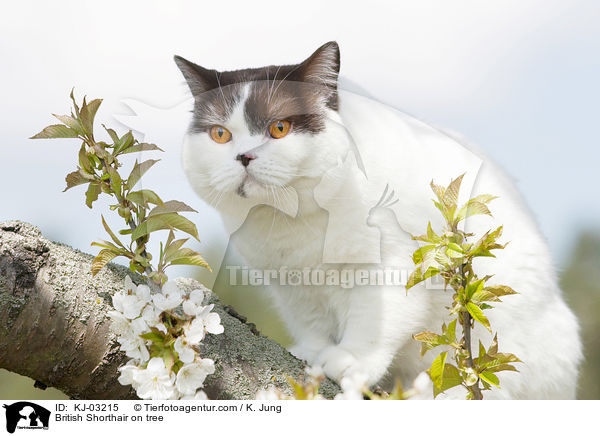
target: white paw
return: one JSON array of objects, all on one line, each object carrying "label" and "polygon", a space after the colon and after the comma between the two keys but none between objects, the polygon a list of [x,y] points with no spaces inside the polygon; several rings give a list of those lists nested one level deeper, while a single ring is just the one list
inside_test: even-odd
[{"label": "white paw", "polygon": [[299,359],[304,360],[310,364],[314,364],[313,363],[317,355],[320,350],[319,350],[299,344],[297,344],[288,348],[288,351],[293,355]]},{"label": "white paw", "polygon": [[364,372],[357,358],[350,352],[338,346],[331,346],[326,348],[318,355],[314,364],[321,367],[327,376],[339,382],[345,378],[362,379],[366,379]]}]

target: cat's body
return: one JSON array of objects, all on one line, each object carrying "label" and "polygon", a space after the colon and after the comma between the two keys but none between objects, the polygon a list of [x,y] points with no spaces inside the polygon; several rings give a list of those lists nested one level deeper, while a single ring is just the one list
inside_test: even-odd
[{"label": "cat's body", "polygon": [[[493,282],[509,285],[519,292],[486,313],[500,340],[500,350],[516,354],[524,363],[518,365],[519,372],[502,372],[502,389],[487,393],[485,398],[574,398],[581,350],[576,320],[563,301],[546,244],[511,182],[488,160],[483,161],[449,136],[369,99],[336,90],[339,56],[336,43],[328,43],[300,65],[221,73],[203,69],[178,57],[177,62],[186,77],[196,101],[194,120],[184,142],[183,165],[195,192],[218,209],[232,235],[231,242],[250,267],[262,270],[358,270],[375,271],[390,267],[410,272],[414,267],[411,256],[416,246],[409,234],[422,234],[429,220],[438,229],[442,224],[430,197],[429,180],[444,184],[466,171],[461,200],[482,193],[500,196],[492,205],[493,217],[470,218],[468,230],[478,234],[504,224],[504,240],[511,243],[495,259],[476,262],[478,275],[494,274]],[[371,284],[349,287],[303,284],[268,287],[295,343],[291,352],[311,364],[322,366],[327,375],[338,380],[347,376],[363,378],[370,384],[389,384],[396,376],[409,385],[416,375],[428,367],[432,353],[422,360],[412,335],[423,330],[438,331],[447,314],[450,294],[417,286],[407,294],[402,286]],[[387,184],[395,191],[396,205],[374,207]],[[290,132],[279,138],[265,133],[274,125],[282,131],[285,126],[279,120],[290,120]],[[474,344],[480,339],[487,347],[493,338],[485,329],[475,328]],[[462,398],[465,392],[455,387],[446,397]],[[214,134],[229,134],[229,140],[222,143]],[[350,158],[361,170],[342,163]],[[211,130],[214,125],[223,126],[227,132]],[[328,220],[338,216],[335,227]]]}]

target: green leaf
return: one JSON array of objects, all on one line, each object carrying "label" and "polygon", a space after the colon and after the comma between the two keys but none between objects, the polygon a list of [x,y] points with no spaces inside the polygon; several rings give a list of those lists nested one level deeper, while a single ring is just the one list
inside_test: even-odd
[{"label": "green leaf", "polygon": [[141,178],[153,165],[160,160],[147,160],[140,163],[136,162],[129,176],[126,185],[126,189],[130,190],[136,185]]},{"label": "green leaf", "polygon": [[483,312],[478,306],[471,302],[466,303],[466,308],[474,320],[482,324],[491,332],[490,324],[488,319],[483,313]]},{"label": "green leaf", "polygon": [[447,332],[446,335],[449,341],[450,342],[454,342],[456,339],[456,332],[457,318],[456,318],[448,324]]},{"label": "green leaf", "polygon": [[487,371],[486,371],[479,373],[479,377],[483,380],[490,384],[498,387],[500,382],[497,376],[491,372]]},{"label": "green leaf", "polygon": [[93,242],[89,245],[94,246],[96,246],[109,249],[116,251],[117,251],[121,248],[118,247],[114,244],[108,241],[100,239],[101,242]]},{"label": "green leaf", "polygon": [[490,292],[489,292],[485,289],[483,289],[483,290],[475,292],[471,298],[471,302],[472,301],[476,303],[480,303],[486,301],[494,301],[499,302],[500,300],[496,295]]},{"label": "green leaf", "polygon": [[[422,268],[426,273],[431,269],[437,269],[440,263],[438,260],[439,254],[439,250],[434,249],[423,252],[422,263]],[[424,279],[427,278],[426,275],[428,274],[424,274]]]},{"label": "green leaf", "polygon": [[87,104],[89,113],[90,121],[93,124],[96,114],[103,100],[101,99],[94,99]]},{"label": "green leaf", "polygon": [[[176,257],[177,253],[182,246],[190,239],[185,237],[184,239],[180,239],[170,242],[167,239],[167,243],[163,258],[164,262],[168,262]],[[171,232],[169,236],[170,236],[174,233]]]},{"label": "green leaf", "polygon": [[423,280],[425,280],[436,275],[440,273],[440,271],[438,268],[430,267],[423,276]]},{"label": "green leaf", "polygon": [[441,238],[433,231],[431,224],[429,221],[426,235],[417,236],[413,236],[412,239],[424,242],[436,244],[440,242]]},{"label": "green leaf", "polygon": [[84,130],[88,137],[93,138],[93,124],[96,113],[102,101],[99,99],[93,100],[88,103],[87,104],[85,96],[83,100],[82,106],[79,113],[79,120]]},{"label": "green leaf", "polygon": [[196,239],[198,239],[197,228],[191,221],[179,215],[175,212],[172,212],[149,217],[138,226],[132,234],[132,239],[135,240],[154,231],[164,229],[178,229],[192,236]]},{"label": "green leaf", "polygon": [[54,114],[52,115],[68,127],[74,130],[79,134],[83,134],[84,133],[81,125],[78,120],[72,117],[73,116],[64,115],[60,115]]},{"label": "green leaf", "polygon": [[432,190],[435,194],[439,201],[441,202],[443,197],[444,197],[445,190],[446,189],[441,186],[434,184],[433,179],[430,183],[430,186]]},{"label": "green leaf", "polygon": [[422,343],[421,353],[421,357],[425,355],[426,352],[436,347],[441,345],[445,345],[450,344],[446,337],[429,331],[426,331],[413,335],[414,339]]},{"label": "green leaf", "polygon": [[485,282],[485,280],[484,279],[480,279],[468,284],[465,290],[465,298],[467,301],[471,299],[475,293],[482,290],[484,286]]},{"label": "green leaf", "polygon": [[492,216],[492,215],[487,206],[483,203],[474,199],[471,199],[459,210],[456,217],[457,221],[460,221],[471,216],[482,214]]},{"label": "green leaf", "polygon": [[37,134],[31,137],[30,139],[45,139],[68,138],[77,138],[78,136],[77,132],[73,129],[61,124],[47,126],[47,127]]},{"label": "green leaf", "polygon": [[72,101],[75,112],[75,115],[79,116],[79,108],[76,102],[74,95],[74,88],[72,88],[70,95],[70,97]]},{"label": "green leaf", "polygon": [[62,191],[64,192],[73,187],[76,186],[90,182],[89,181],[89,180],[82,176],[80,172],[79,171],[75,171],[73,172],[68,174],[65,179],[66,181],[66,188]]},{"label": "green leaf", "polygon": [[507,286],[503,285],[492,285],[494,286],[489,286],[484,289],[484,290],[493,294],[497,297],[499,297],[509,295],[518,294],[513,289]]},{"label": "green leaf", "polygon": [[159,151],[163,151],[163,150],[154,144],[148,143],[139,143],[135,145],[134,145],[123,150],[120,154],[125,154],[146,151],[152,151],[156,150]]},{"label": "green leaf", "polygon": [[212,271],[208,264],[200,254],[188,248],[181,248],[170,262],[171,265],[191,265],[200,266]]},{"label": "green leaf", "polygon": [[86,172],[90,174],[93,174],[94,172],[90,158],[87,153],[85,143],[83,143],[80,149],[78,157],[79,157],[79,164],[82,169]]},{"label": "green leaf", "polygon": [[111,187],[112,187],[115,193],[119,196],[121,195],[122,191],[122,180],[117,170],[111,166],[107,166],[107,171],[110,176]]},{"label": "green leaf", "polygon": [[91,271],[93,276],[94,276],[108,263],[113,259],[119,255],[113,251],[109,249],[103,249],[94,259],[92,263]]},{"label": "green leaf", "polygon": [[443,380],[443,374],[446,360],[447,356],[447,352],[441,352],[434,360],[430,368],[430,376],[434,385],[439,388],[441,388]]},{"label": "green leaf", "polygon": [[135,139],[131,131],[129,131],[123,135],[118,141],[115,141],[115,147],[114,152],[117,156],[117,154],[121,154],[123,153],[133,145],[135,141]]},{"label": "green leaf", "polygon": [[435,359],[429,371],[434,387],[434,398],[441,393],[453,387],[460,385],[463,381],[459,371],[455,366],[447,362],[446,364],[447,352],[443,352]]},{"label": "green leaf", "polygon": [[105,220],[103,216],[101,214],[101,218],[103,226],[106,231],[110,236],[111,238],[115,243],[116,244],[122,248],[125,248],[123,244],[121,242],[112,231],[109,227]]},{"label": "green leaf", "polygon": [[101,188],[99,182],[91,182],[89,185],[88,189],[86,192],[86,204],[91,210],[93,202],[95,202],[98,198],[98,197],[101,192]]},{"label": "green leaf", "polygon": [[103,123],[102,125],[109,135],[115,146],[119,144],[119,138],[117,134],[113,129],[109,128],[107,128]]},{"label": "green leaf", "polygon": [[432,250],[436,248],[436,246],[434,245],[426,245],[417,249],[413,254],[413,261],[416,266],[422,262],[423,262],[423,255],[427,252]]},{"label": "green leaf", "polygon": [[159,205],[163,203],[159,196],[153,191],[146,189],[130,192],[126,197],[129,201],[147,208],[150,203],[153,204]]},{"label": "green leaf", "polygon": [[464,174],[462,175],[451,181],[451,182],[444,192],[443,196],[440,201],[449,208],[456,207],[457,202],[461,184]]},{"label": "green leaf", "polygon": [[139,335],[142,339],[149,340],[157,344],[164,344],[165,340],[165,336],[159,332],[151,331],[152,332],[145,333],[141,335]]},{"label": "green leaf", "polygon": [[422,274],[421,267],[418,267],[412,272],[407,281],[406,288],[407,291],[412,287],[424,280],[422,276]]},{"label": "green leaf", "polygon": [[462,247],[461,247],[457,244],[452,242],[447,245],[446,251],[446,255],[451,258],[455,259],[456,258],[460,258],[464,257],[464,253]]},{"label": "green leaf", "polygon": [[487,232],[472,246],[467,256],[479,257],[483,256],[492,257],[496,257],[489,251],[491,250],[505,247],[501,245],[494,242],[501,236],[503,229],[502,225],[494,231],[493,233]]},{"label": "green leaf", "polygon": [[175,212],[198,212],[184,203],[176,200],[170,200],[156,206],[151,210],[148,216],[150,217],[153,216]]}]

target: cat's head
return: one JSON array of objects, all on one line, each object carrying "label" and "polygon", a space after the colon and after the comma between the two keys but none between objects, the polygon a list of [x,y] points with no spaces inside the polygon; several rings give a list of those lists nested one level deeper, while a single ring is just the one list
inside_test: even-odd
[{"label": "cat's head", "polygon": [[183,146],[183,166],[192,186],[204,199],[213,204],[244,199],[265,200],[291,188],[297,189],[308,181],[316,180],[337,163],[338,158],[348,146],[348,139],[338,114],[338,95],[337,82],[340,64],[338,43],[330,42],[317,49],[307,60],[295,65],[273,66],[222,72],[202,67],[180,57],[175,57],[175,61],[185,77],[195,101],[192,120]]}]

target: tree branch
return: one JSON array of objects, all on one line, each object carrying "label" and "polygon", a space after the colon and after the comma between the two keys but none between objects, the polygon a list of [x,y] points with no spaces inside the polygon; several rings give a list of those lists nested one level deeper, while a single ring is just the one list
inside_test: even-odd
[{"label": "tree branch", "polygon": [[[119,385],[117,368],[129,359],[120,351],[115,337],[109,329],[110,321],[106,313],[111,309],[111,295],[121,288],[125,275],[130,274],[135,282],[140,283],[141,279],[122,266],[110,264],[95,277],[91,275],[92,256],[48,240],[32,225],[17,221],[0,223],[0,367],[32,378],[45,385],[55,387],[73,398],[84,399],[135,399],[135,393],[130,387]],[[180,284],[188,289],[205,289],[205,304],[214,303],[216,312],[220,315],[225,332],[219,335],[207,335],[202,346],[202,356],[215,359],[216,372],[207,378],[204,388],[210,399],[252,399],[258,390],[273,385],[288,393],[293,393],[285,377],[303,381],[305,364],[294,357],[281,346],[257,332],[253,325],[222,304],[214,294],[192,279],[180,279]],[[321,394],[332,398],[340,389],[333,381],[325,380],[321,386]]]}]

